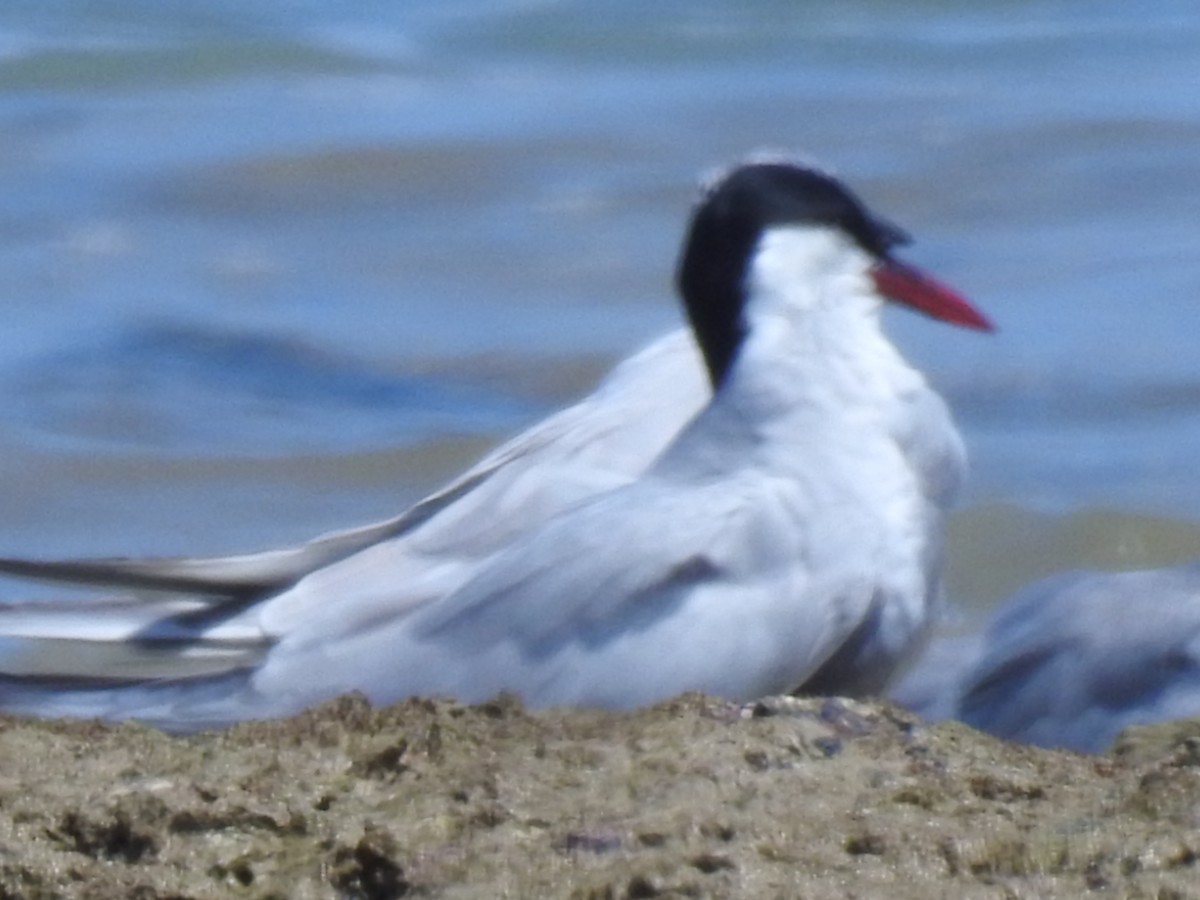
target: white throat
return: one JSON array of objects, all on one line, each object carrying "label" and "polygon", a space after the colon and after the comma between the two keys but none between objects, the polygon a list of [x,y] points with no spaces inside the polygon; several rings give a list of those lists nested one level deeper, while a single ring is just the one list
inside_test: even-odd
[{"label": "white throat", "polygon": [[924,382],[920,375],[906,363],[883,333],[880,320],[882,301],[870,278],[871,257],[848,238],[832,229],[795,226],[774,228],[763,234],[747,275],[747,300],[744,312],[747,333],[724,388],[764,416],[794,410],[841,415],[863,407],[891,403],[897,394]]}]

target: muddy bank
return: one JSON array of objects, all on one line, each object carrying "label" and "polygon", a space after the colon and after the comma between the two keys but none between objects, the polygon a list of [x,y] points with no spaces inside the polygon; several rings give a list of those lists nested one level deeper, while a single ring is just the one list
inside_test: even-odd
[{"label": "muddy bank", "polygon": [[747,710],[696,696],[633,714],[526,712],[504,699],[478,707],[415,701],[377,712],[350,697],[294,719],[181,738],[134,726],[0,720],[0,897],[180,898],[621,897],[1078,897],[1084,894],[1164,898],[1200,897],[1200,722],[1149,730],[1126,737],[1108,757],[1087,757],[1007,745],[953,724],[930,727],[889,706],[826,700],[777,700]]}]

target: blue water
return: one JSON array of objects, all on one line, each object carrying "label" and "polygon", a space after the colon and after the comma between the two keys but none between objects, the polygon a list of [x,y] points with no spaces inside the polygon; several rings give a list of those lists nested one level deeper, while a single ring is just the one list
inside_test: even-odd
[{"label": "blue water", "polygon": [[1042,571],[1084,562],[1117,566],[1200,556],[1200,362],[1200,162],[1200,19],[1186,2],[745,2],[192,3],[64,0],[0,5],[0,455],[0,552],[18,554],[211,552],[268,546],[396,511],[500,438],[581,393],[607,364],[677,321],[669,276],[696,176],[759,146],[799,150],[840,171],[874,206],[918,236],[908,256],[968,292],[1001,326],[986,338],[899,313],[888,320],[894,336],[952,401],[973,455],[974,475],[952,549],[952,589],[979,603]]}]

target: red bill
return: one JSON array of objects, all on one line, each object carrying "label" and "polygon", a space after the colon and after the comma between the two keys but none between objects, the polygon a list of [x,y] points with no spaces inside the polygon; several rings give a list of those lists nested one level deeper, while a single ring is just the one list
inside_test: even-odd
[{"label": "red bill", "polygon": [[878,291],[889,299],[903,304],[934,318],[956,325],[984,331],[994,331],[992,323],[958,292],[913,266],[889,258],[881,261],[870,271]]}]

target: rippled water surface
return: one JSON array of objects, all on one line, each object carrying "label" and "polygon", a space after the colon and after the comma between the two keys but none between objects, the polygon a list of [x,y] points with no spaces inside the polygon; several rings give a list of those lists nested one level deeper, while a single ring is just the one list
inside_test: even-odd
[{"label": "rippled water surface", "polygon": [[559,2],[183,4],[67,1],[0,5],[0,286],[6,317],[0,336],[0,553],[17,554],[208,552],[268,546],[396,511],[499,439],[584,391],[611,361],[678,321],[669,276],[696,175],[758,146],[794,149],[826,162],[919,239],[907,255],[965,290],[1001,325],[989,338],[899,314],[888,320],[894,336],[951,399],[974,456],[974,481],[955,529],[950,580],[957,597],[983,603],[1039,573],[1082,563],[1124,567],[1200,556],[1200,362],[1200,161],[1200,20],[1186,2],[1008,3]]}]

